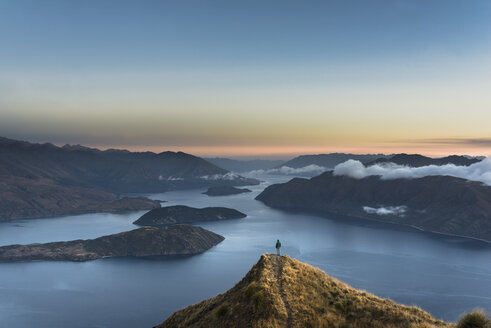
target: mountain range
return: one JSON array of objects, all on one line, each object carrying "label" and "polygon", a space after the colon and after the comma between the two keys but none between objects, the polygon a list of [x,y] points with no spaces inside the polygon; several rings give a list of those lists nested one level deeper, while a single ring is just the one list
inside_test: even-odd
[{"label": "mountain range", "polygon": [[413,167],[419,167],[431,165],[435,165],[439,166],[449,164],[453,164],[459,166],[467,166],[481,161],[481,159],[464,156],[452,155],[444,157],[438,158],[432,158],[417,154],[409,154],[401,153],[403,154],[398,154],[388,157],[382,157],[372,161],[365,163],[365,166],[369,166],[377,164],[382,164],[393,163],[399,165],[403,165]]},{"label": "mountain range", "polygon": [[266,170],[271,169],[275,167],[280,166],[286,161],[284,160],[268,160],[264,159],[244,160],[239,160],[224,158],[204,158],[209,162],[217,166],[229,171],[241,173],[257,170]]},{"label": "mountain range", "polygon": [[[74,214],[92,212],[99,206],[105,206],[119,198],[120,193],[152,193],[180,189],[198,188],[219,185],[247,185],[260,183],[254,179],[245,178],[218,167],[198,157],[180,152],[134,152],[112,149],[103,151],[78,145],[68,145],[60,147],[48,143],[38,144],[4,138],[0,138],[0,219],[27,218]],[[139,209],[150,209],[148,204]]]},{"label": "mountain range", "polygon": [[331,153],[329,154],[301,155],[283,163],[277,166],[277,168],[284,167],[284,166],[292,168],[302,168],[311,165],[315,165],[329,169],[333,168],[337,165],[346,161],[350,159],[357,160],[363,163],[372,161],[376,160],[380,158],[385,158],[391,155],[377,154],[358,154],[336,153]]}]

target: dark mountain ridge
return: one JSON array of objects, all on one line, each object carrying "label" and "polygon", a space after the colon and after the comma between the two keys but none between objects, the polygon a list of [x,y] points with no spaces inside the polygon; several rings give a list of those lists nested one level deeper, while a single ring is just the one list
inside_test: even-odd
[{"label": "dark mountain ridge", "polygon": [[336,176],[330,171],[309,180],[297,178],[293,179],[286,183],[269,186],[256,198],[271,207],[286,210],[303,211],[321,214],[335,214],[373,219],[381,221],[413,226],[426,231],[465,236],[484,240],[491,241],[491,187],[478,182],[447,176],[429,176],[417,179],[406,179],[384,180],[377,176],[372,176],[361,179],[357,179],[345,176]]},{"label": "dark mountain ridge", "polygon": [[[162,192],[179,189],[200,188],[218,185],[247,185],[260,183],[256,180],[234,175],[198,157],[180,152],[163,152],[158,154],[150,152],[132,152],[112,149],[103,151],[78,145],[58,147],[52,144],[38,144],[4,138],[0,138],[0,219],[29,218],[65,215],[95,212],[102,207],[108,209],[111,202],[116,201],[121,193],[143,193]],[[157,206],[149,206],[151,200],[147,202],[130,201],[125,208],[135,210],[150,209]]]},{"label": "dark mountain ridge", "polygon": [[284,160],[268,160],[264,159],[244,160],[237,160],[225,158],[204,158],[209,162],[217,166],[230,171],[235,172],[241,173],[256,170],[264,170],[271,169],[275,167],[280,166],[286,161]]},{"label": "dark mountain ridge", "polygon": [[305,167],[311,165],[315,165],[331,169],[337,165],[346,161],[350,159],[357,160],[361,161],[363,163],[373,161],[380,158],[384,158],[390,155],[378,154],[357,154],[335,153],[331,153],[329,154],[301,155],[282,164],[278,166],[278,168],[284,166],[295,168],[300,168]]},{"label": "dark mountain ridge", "polygon": [[162,192],[168,190],[182,189],[215,185],[236,185],[257,184],[256,180],[230,175],[226,176],[229,172],[214,165],[198,157],[180,152],[164,152],[160,153],[146,152],[131,152],[124,150],[101,150],[79,146],[70,146],[58,147],[51,144],[35,144],[2,138],[0,142],[0,175],[47,178],[64,185],[74,185],[88,187],[94,187],[116,193],[149,192]]},{"label": "dark mountain ridge", "polygon": [[442,166],[440,165],[453,164],[459,166],[468,166],[475,163],[482,161],[477,158],[470,158],[465,156],[453,155],[448,156],[439,158],[432,158],[417,154],[407,154],[403,153],[401,154],[397,154],[388,158],[387,157],[381,158],[365,163],[365,166],[369,166],[379,164],[393,163],[398,165],[402,165],[414,167],[419,167],[433,165]]}]

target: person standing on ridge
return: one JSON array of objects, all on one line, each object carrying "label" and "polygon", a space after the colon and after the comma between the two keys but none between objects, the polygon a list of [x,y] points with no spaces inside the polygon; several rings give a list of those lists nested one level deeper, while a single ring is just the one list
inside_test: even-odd
[{"label": "person standing on ridge", "polygon": [[275,245],[277,251],[277,255],[280,255],[281,242],[278,240],[277,239],[276,245],[276,247]]}]

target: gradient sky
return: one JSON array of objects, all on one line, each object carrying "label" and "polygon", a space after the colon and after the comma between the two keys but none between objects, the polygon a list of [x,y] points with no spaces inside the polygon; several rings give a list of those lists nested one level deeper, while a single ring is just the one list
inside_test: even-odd
[{"label": "gradient sky", "polygon": [[94,146],[155,150],[180,150],[206,156],[276,156],[339,151],[362,153],[373,152],[418,152],[430,155],[461,153],[491,155],[491,0],[442,0],[234,1],[181,0],[177,1],[50,1],[0,0],[0,135],[17,139],[60,144],[77,143]]}]

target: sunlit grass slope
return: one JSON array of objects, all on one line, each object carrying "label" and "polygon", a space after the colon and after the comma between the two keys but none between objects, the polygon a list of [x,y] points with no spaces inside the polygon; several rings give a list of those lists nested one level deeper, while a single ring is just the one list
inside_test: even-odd
[{"label": "sunlit grass slope", "polygon": [[452,327],[452,325],[436,319],[426,312],[414,306],[401,305],[388,299],[383,299],[366,292],[355,289],[316,268],[286,256],[264,254],[260,259],[240,282],[227,292],[176,312],[158,327],[164,328],[175,327],[200,327],[204,328],[239,327],[270,328],[283,327],[292,328],[309,327],[313,328],[330,327],[403,327],[407,328]]}]

